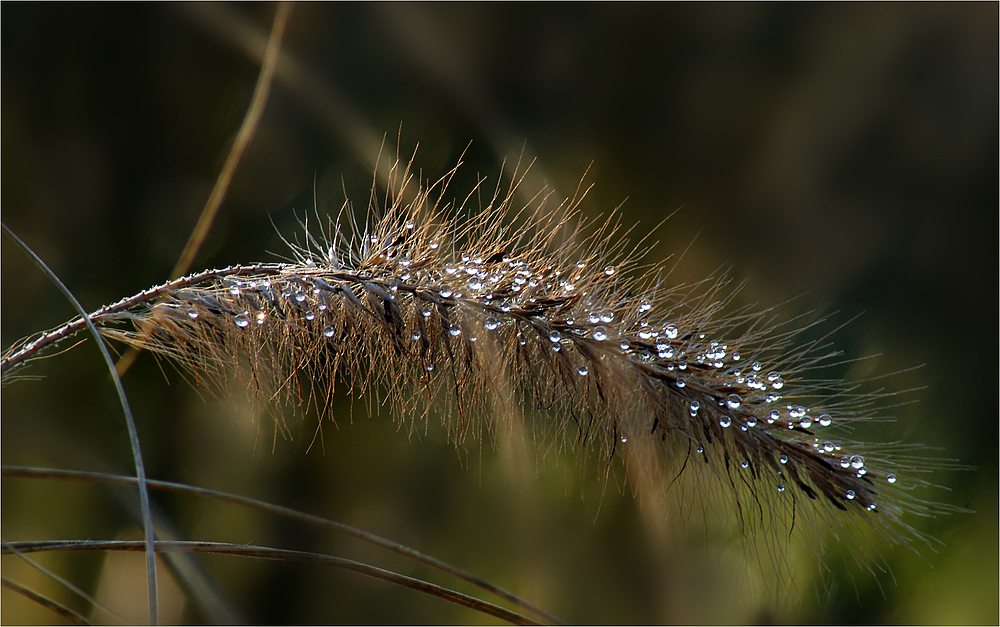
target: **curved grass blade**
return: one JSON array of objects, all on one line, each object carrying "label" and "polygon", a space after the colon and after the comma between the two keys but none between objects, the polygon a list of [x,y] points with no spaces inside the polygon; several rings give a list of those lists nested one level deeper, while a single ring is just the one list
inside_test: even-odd
[{"label": "curved grass blade", "polygon": [[[155,550],[161,552],[173,552],[182,551],[239,556],[273,560],[288,560],[324,563],[415,590],[483,613],[519,625],[538,625],[542,624],[518,613],[465,594],[419,579],[352,560],[318,553],[270,547],[249,546],[235,543],[192,541],[159,541],[155,541]],[[35,541],[3,542],[2,554],[6,554],[14,550],[26,553],[45,551],[138,551],[146,549],[142,541],[114,540],[43,540]]]},{"label": "curved grass blade", "polygon": [[125,418],[135,467],[147,554],[146,559],[149,612],[149,620],[152,625],[157,624],[157,596],[155,558],[153,551],[154,535],[143,459],[133,416],[123,386],[105,342],[93,323],[90,316],[71,292],[52,270],[5,224],[0,224],[5,232],[32,260],[57,287],[78,312],[94,337],[108,368],[115,386]]},{"label": "curved grass blade", "polygon": [[[558,618],[505,590],[428,555],[368,532],[329,519],[258,500],[201,487],[172,482],[150,479],[146,482],[149,488],[203,496],[272,513],[303,522],[327,527],[360,540],[386,549],[456,577],[537,615],[547,622],[554,624],[562,623]],[[134,477],[97,472],[13,466],[2,466],[0,472],[3,477],[79,481],[93,481],[118,485],[133,486],[137,483]]]}]

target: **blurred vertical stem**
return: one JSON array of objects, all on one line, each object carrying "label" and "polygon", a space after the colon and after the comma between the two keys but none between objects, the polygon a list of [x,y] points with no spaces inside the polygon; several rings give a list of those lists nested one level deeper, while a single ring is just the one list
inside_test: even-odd
[{"label": "blurred vertical stem", "polygon": [[[208,199],[177,263],[170,274],[169,279],[179,278],[187,273],[205,240],[228,190],[237,167],[254,136],[268,100],[281,48],[282,39],[292,8],[292,2],[283,1],[278,4],[268,43],[251,102],[225,162]],[[139,351],[131,346],[115,366],[119,376],[124,375],[134,362]]]}]

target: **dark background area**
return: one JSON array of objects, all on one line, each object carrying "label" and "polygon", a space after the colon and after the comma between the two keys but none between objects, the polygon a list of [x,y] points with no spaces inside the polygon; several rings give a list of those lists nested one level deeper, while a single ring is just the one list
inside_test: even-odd
[{"label": "dark background area", "polygon": [[[823,569],[810,551],[790,549],[786,562],[796,590],[780,598],[751,585],[739,541],[707,543],[699,520],[689,530],[649,530],[631,493],[606,493],[568,461],[544,457],[525,473],[490,449],[462,458],[438,431],[412,440],[364,402],[338,401],[322,445],[308,450],[316,418],[298,420],[295,441],[277,440],[241,393],[202,395],[146,354],[126,377],[150,476],[228,490],[342,520],[434,555],[526,597],[571,623],[994,623],[998,622],[997,459],[998,7],[996,3],[952,4],[296,5],[283,46],[300,70],[291,81],[280,78],[195,269],[275,258],[315,194],[320,211],[337,212],[347,195],[363,214],[380,142],[407,158],[419,141],[415,163],[429,179],[443,175],[469,146],[453,194],[461,198],[478,173],[495,181],[502,161],[538,157],[526,185],[548,184],[569,195],[589,165],[587,216],[618,207],[638,239],[680,208],[656,234],[655,260],[691,247],[672,280],[699,279],[720,268],[749,283],[740,298],[766,306],[785,302],[788,317],[810,310],[834,314],[826,329],[863,314],[833,337],[848,358],[880,354],[837,374],[855,377],[894,373],[883,382],[907,403],[886,411],[898,420],[874,425],[858,437],[925,443],[975,469],[932,477],[946,488],[926,496],[976,512],[908,522],[945,543],[919,556],[873,541],[892,567],[891,575]],[[166,280],[200,212],[248,106],[260,67],[237,39],[267,36],[275,8],[269,4],[223,6],[4,4],[2,13],[2,216],[91,310]],[[3,388],[3,463],[132,472],[127,437],[108,376],[90,343],[32,368],[41,378]],[[483,617],[408,591],[323,567],[211,557],[206,563],[242,619],[251,622],[422,623],[483,621]],[[97,486],[4,479],[2,506],[4,539],[138,537],[134,521],[114,495]],[[183,536],[323,550],[424,576],[431,574],[324,532],[246,510],[186,497],[156,496]],[[2,346],[73,317],[70,307],[9,240],[2,240]],[[145,620],[141,559],[48,555],[38,558],[126,615]],[[56,584],[13,558],[3,558],[4,575],[89,612]],[[3,623],[51,622],[56,616],[3,589]],[[167,589],[163,600],[166,620],[204,621],[197,608]]]}]

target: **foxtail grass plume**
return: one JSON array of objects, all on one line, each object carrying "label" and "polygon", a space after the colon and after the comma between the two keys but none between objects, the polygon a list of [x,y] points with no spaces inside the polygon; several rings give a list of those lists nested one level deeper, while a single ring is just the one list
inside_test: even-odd
[{"label": "foxtail grass plume", "polygon": [[[857,383],[808,379],[809,372],[838,356],[823,340],[796,345],[795,336],[811,323],[732,305],[735,290],[726,278],[713,277],[693,285],[666,287],[664,265],[641,265],[646,248],[629,246],[615,215],[601,223],[585,223],[577,211],[586,189],[557,205],[544,189],[524,203],[516,174],[476,211],[444,202],[452,173],[426,186],[405,165],[396,164],[385,199],[371,203],[374,219],[360,226],[348,210],[320,229],[308,226],[288,261],[235,266],[188,275],[103,308],[91,316],[105,335],[173,360],[200,386],[242,376],[259,404],[315,407],[324,416],[340,387],[391,404],[393,415],[408,430],[421,430],[438,420],[459,448],[476,438],[494,438],[514,421],[529,420],[537,442],[592,459],[606,472],[622,457],[634,483],[666,489],[688,474],[724,500],[740,528],[779,534],[776,524],[795,525],[795,520],[821,520],[834,530],[871,527],[892,543],[930,542],[904,522],[904,514],[930,515],[950,509],[915,497],[912,488],[925,483],[915,475],[941,466],[908,444],[864,445],[844,438],[851,424],[872,419],[884,394],[864,392]],[[83,328],[78,320],[14,346],[2,359],[5,379],[45,349]]]}]

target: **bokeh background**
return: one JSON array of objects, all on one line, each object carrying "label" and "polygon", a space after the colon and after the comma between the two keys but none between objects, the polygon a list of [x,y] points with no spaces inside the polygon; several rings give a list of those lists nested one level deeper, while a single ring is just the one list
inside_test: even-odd
[{"label": "bokeh background", "polygon": [[[173,370],[144,355],[126,377],[150,476],[235,492],[348,522],[443,559],[523,596],[573,623],[993,623],[998,616],[997,242],[998,224],[998,4],[943,4],[296,5],[285,38],[286,58],[260,124],[196,267],[275,259],[299,215],[314,205],[333,213],[348,195],[363,214],[380,143],[407,156],[419,141],[416,163],[428,178],[443,175],[467,148],[456,197],[481,173],[495,182],[502,161],[537,157],[529,182],[569,194],[589,165],[588,216],[617,207],[640,237],[677,210],[658,234],[654,259],[691,247],[675,278],[696,279],[722,267],[748,284],[741,298],[768,306],[794,298],[786,313],[837,312],[826,329],[862,314],[834,337],[848,358],[880,354],[844,376],[892,374],[884,383],[911,403],[887,411],[898,419],[860,434],[878,440],[925,442],[974,469],[933,478],[947,488],[928,496],[976,512],[911,522],[945,544],[920,556],[874,543],[892,565],[892,574],[823,569],[812,554],[791,549],[786,559],[798,592],[781,599],[748,585],[740,541],[708,540],[699,520],[689,529],[650,530],[634,497],[601,487],[570,460],[542,456],[521,470],[488,447],[460,456],[438,431],[410,440],[380,411],[342,397],[320,445],[309,448],[316,417],[299,418],[294,441],[276,440],[240,394],[215,396],[191,389]],[[2,11],[2,217],[92,310],[166,279],[201,211],[250,100],[275,7],[270,4],[210,6],[5,4]],[[32,368],[42,378],[5,387],[2,398],[2,463],[132,472],[126,434],[108,377],[90,343]],[[206,557],[220,593],[240,621],[271,623],[489,623],[487,618],[425,596],[326,567]],[[92,485],[3,479],[2,538],[137,538],[130,496]],[[155,494],[155,501],[183,537],[319,550],[435,578],[434,574],[316,528],[196,498]],[[6,238],[2,245],[2,346],[71,318],[71,308]],[[145,621],[141,558],[56,554],[37,558],[131,620]],[[88,614],[91,608],[15,558],[4,557],[2,574]],[[49,624],[58,617],[4,588],[0,621]],[[204,622],[210,618],[166,580],[161,594],[164,621]]]}]

